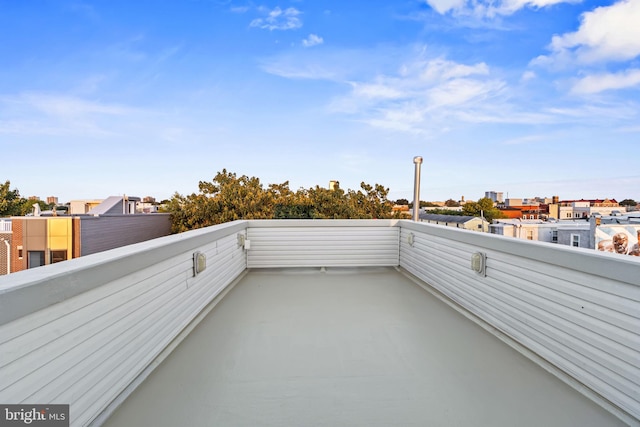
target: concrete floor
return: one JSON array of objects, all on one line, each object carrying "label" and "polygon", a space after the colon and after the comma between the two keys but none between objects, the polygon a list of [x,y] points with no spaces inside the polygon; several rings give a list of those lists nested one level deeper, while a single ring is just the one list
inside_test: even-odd
[{"label": "concrete floor", "polygon": [[439,300],[393,269],[371,270],[302,270],[252,271],[227,295],[185,340],[124,403],[106,422],[106,426],[507,426],[615,426],[623,423]]}]

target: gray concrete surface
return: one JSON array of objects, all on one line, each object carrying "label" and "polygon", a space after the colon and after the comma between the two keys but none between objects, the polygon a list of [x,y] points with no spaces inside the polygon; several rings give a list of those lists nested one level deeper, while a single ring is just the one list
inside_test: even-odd
[{"label": "gray concrete surface", "polygon": [[252,271],[228,294],[185,340],[106,422],[106,426],[506,426],[617,426],[622,422],[421,288],[393,269],[369,270],[304,270]]}]

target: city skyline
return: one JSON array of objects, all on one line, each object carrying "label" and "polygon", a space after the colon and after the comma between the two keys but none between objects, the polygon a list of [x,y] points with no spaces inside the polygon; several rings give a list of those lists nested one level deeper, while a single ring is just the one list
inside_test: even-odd
[{"label": "city skyline", "polygon": [[477,200],[493,189],[518,198],[533,197],[640,199],[640,64],[640,1],[501,1],[432,0],[424,1],[350,3],[289,1],[260,3],[216,1],[141,3],[94,1],[0,3],[0,180],[7,180],[24,196],[58,196],[61,201],[127,194],[168,199],[174,193],[196,193],[198,181],[210,181],[221,169],[259,178],[264,185],[289,181],[293,191],[339,180],[342,188],[359,189],[360,181],[390,187],[389,199],[413,199],[413,156],[422,156],[421,200]]}]

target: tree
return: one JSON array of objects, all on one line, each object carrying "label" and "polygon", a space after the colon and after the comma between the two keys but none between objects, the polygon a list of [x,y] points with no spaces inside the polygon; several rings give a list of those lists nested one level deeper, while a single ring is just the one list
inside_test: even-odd
[{"label": "tree", "polygon": [[631,199],[625,199],[620,202],[619,203],[620,206],[630,206],[634,207],[638,204],[635,200]]},{"label": "tree", "polygon": [[239,176],[224,169],[210,182],[200,181],[199,192],[186,196],[176,193],[168,203],[167,210],[171,213],[172,229],[174,233],[240,219],[310,219],[391,218],[393,203],[387,199],[388,189],[379,184],[371,185],[362,182],[360,191],[349,190],[346,192],[340,188],[328,189],[317,186],[309,189],[300,189],[294,193],[289,187],[288,181],[281,184],[271,184],[265,189],[256,177]]},{"label": "tree", "polygon": [[449,200],[445,201],[445,206],[448,207],[459,207],[460,205],[458,202],[452,199],[447,199]]},{"label": "tree", "polygon": [[21,197],[17,189],[11,190],[10,187],[10,182],[8,179],[5,183],[0,185],[0,217],[5,216],[16,216],[23,215],[23,209],[27,200]]},{"label": "tree", "polygon": [[194,193],[188,196],[183,196],[177,193],[172,198],[167,208],[171,214],[173,232],[180,232],[240,219],[257,219],[272,218],[277,190],[268,191],[264,189],[258,178],[244,175],[240,177],[224,169],[218,173],[211,182],[199,181],[199,193]]},{"label": "tree", "polygon": [[54,204],[48,204],[41,200],[23,200],[23,204],[22,202],[20,210],[20,215],[23,216],[29,214],[33,212],[33,208],[37,203],[42,211],[48,210],[53,208]]},{"label": "tree", "polygon": [[409,201],[406,199],[397,199],[395,202],[396,205],[409,205]]},{"label": "tree", "polygon": [[463,206],[462,211],[464,215],[475,216],[482,216],[490,222],[494,219],[499,218],[505,218],[504,214],[498,209],[494,205],[493,201],[489,198],[480,198],[477,202],[468,202]]},{"label": "tree", "polygon": [[461,211],[452,210],[441,208],[437,208],[439,209],[431,209],[426,213],[430,214],[434,214],[449,215],[462,216],[466,214]]},{"label": "tree", "polygon": [[420,201],[419,207],[421,208],[426,207],[440,207],[440,205],[436,204],[436,203],[424,201]]}]

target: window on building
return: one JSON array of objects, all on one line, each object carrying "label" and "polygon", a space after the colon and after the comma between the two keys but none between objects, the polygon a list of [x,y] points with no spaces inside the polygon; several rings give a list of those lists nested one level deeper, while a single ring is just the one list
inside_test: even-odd
[{"label": "window on building", "polygon": [[551,235],[551,240],[553,243],[557,243],[558,241],[558,231],[556,230],[552,230]]},{"label": "window on building", "polygon": [[580,218],[580,213],[576,212],[574,215],[575,218]]},{"label": "window on building", "polygon": [[51,264],[66,260],[67,258],[67,251],[65,250],[52,250],[50,253],[50,262]]},{"label": "window on building", "polygon": [[28,251],[28,268],[33,268],[45,265],[45,260],[44,251]]},{"label": "window on building", "polygon": [[533,230],[527,230],[527,240],[533,240]]},{"label": "window on building", "polygon": [[574,247],[579,247],[580,245],[580,235],[575,234],[571,234],[571,245]]},{"label": "window on building", "polygon": [[566,214],[566,218],[571,218],[572,216],[571,212],[567,212]]}]

